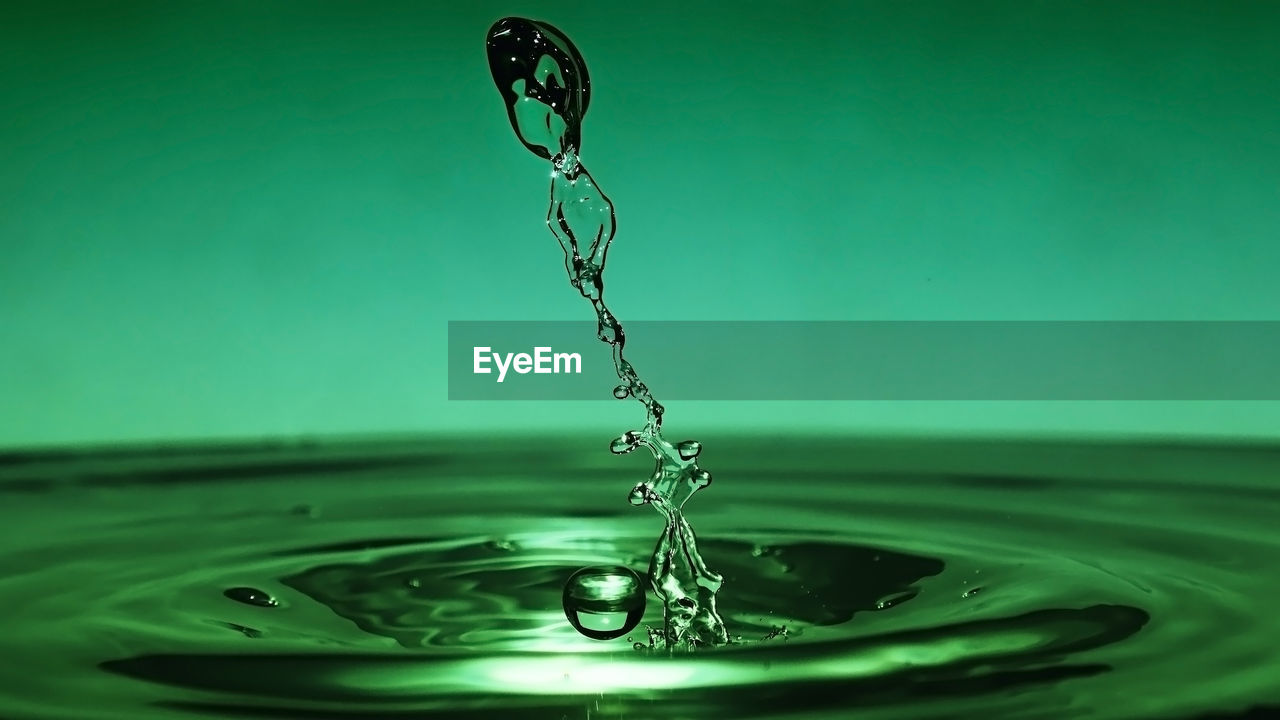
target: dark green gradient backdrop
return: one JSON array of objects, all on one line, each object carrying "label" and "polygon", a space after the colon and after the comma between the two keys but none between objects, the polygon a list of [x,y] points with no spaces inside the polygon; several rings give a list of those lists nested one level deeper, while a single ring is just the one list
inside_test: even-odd
[{"label": "dark green gradient backdrop", "polygon": [[[581,156],[618,207],[618,230],[607,275],[611,305],[622,319],[877,319],[1277,319],[1280,315],[1280,96],[1280,4],[1260,2],[1014,2],[738,3],[684,2],[458,2],[8,2],[0,15],[0,446],[131,440],[585,426],[625,428],[640,422],[640,407],[626,403],[469,404],[446,401],[446,320],[589,320],[590,309],[567,284],[558,246],[544,226],[549,168],[518,144],[488,74],[482,38],[494,19],[512,14],[545,19],[567,32],[581,48],[595,80]],[[936,432],[1276,434],[1280,409],[1264,403],[921,403],[675,404],[668,415],[673,427],[738,426]]]}]

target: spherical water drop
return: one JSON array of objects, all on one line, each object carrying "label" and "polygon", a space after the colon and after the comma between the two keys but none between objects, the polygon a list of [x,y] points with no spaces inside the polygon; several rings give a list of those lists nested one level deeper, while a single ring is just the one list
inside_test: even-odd
[{"label": "spherical water drop", "polygon": [[638,439],[633,432],[627,432],[611,441],[610,450],[614,454],[625,454],[634,450],[638,444]]},{"label": "spherical water drop", "polygon": [[564,611],[571,625],[586,637],[599,640],[608,640],[622,637],[635,628],[644,614],[646,599],[643,583],[635,572],[623,566],[599,566],[584,568],[574,573],[565,584],[563,596]]},{"label": "spherical water drop", "polygon": [[277,607],[280,603],[268,593],[254,588],[246,587],[234,587],[224,591],[224,596],[245,604],[261,607]]},{"label": "spherical water drop", "polygon": [[691,479],[695,486],[701,488],[707,487],[712,481],[712,474],[705,470],[700,469],[693,472],[691,476]]},{"label": "spherical water drop", "polygon": [[693,440],[681,441],[677,446],[677,450],[680,456],[684,460],[690,460],[698,456],[702,450],[702,446],[700,442]]},{"label": "spherical water drop", "polygon": [[629,396],[630,392],[627,386],[620,384],[613,389],[613,395],[617,400],[625,399]]}]

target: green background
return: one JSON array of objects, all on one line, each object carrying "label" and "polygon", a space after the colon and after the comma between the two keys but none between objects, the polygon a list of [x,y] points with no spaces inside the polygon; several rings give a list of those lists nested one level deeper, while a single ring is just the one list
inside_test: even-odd
[{"label": "green background", "polygon": [[[447,320],[590,320],[592,311],[568,284],[559,247],[545,227],[549,167],[518,144],[488,73],[482,41],[491,22],[508,14],[543,19],[563,29],[582,50],[594,80],[581,157],[618,209],[618,230],[606,275],[610,304],[621,319],[795,320],[1176,320],[1280,320],[1280,97],[1280,4],[1232,2],[1013,2],[739,3],[595,2],[430,3],[426,2],[7,2],[0,19],[0,446],[279,436],[637,426],[642,412],[634,403],[448,403],[445,340]],[[667,418],[671,427],[939,433],[1277,435],[1280,408],[1270,403],[672,403]]]}]

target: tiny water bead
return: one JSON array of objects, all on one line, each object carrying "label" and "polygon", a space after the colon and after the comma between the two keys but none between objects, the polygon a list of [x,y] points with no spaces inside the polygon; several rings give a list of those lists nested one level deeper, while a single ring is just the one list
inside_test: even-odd
[{"label": "tiny water bead", "polygon": [[598,566],[579,569],[566,582],[563,594],[563,603],[565,615],[574,628],[587,637],[599,640],[609,640],[621,637],[634,629],[644,615],[646,600],[643,582],[635,572],[623,566]]},{"label": "tiny water bead", "polygon": [[918,590],[912,589],[902,591],[893,593],[882,598],[876,602],[875,610],[886,610],[894,607],[914,598],[918,595]]},{"label": "tiny water bead", "polygon": [[626,454],[636,449],[639,444],[639,440],[634,433],[628,432],[610,442],[610,451],[615,454]]},{"label": "tiny water bead", "polygon": [[245,604],[260,607],[279,607],[279,602],[268,593],[258,589],[249,587],[234,587],[225,590],[223,594],[228,598]]}]

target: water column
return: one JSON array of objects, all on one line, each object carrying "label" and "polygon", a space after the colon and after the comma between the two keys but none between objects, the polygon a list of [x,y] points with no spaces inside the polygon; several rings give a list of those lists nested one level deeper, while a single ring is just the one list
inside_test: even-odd
[{"label": "water column", "polygon": [[633,487],[628,498],[631,505],[652,505],[667,521],[650,563],[649,584],[664,604],[663,641],[668,649],[727,644],[727,634],[716,608],[716,596],[723,578],[709,569],[697,551],[695,534],[683,515],[683,505],[695,492],[711,484],[712,475],[697,464],[702,445],[693,439],[673,444],[662,435],[663,409],[624,354],[626,337],[622,325],[605,304],[603,271],[615,228],[614,206],[581,162],[581,124],[590,100],[590,76],[578,50],[563,33],[545,22],[507,17],[492,25],[485,44],[491,71],[518,139],[533,153],[551,162],[550,208],[546,222],[562,248],[571,285],[592,305],[598,320],[598,338],[611,346],[613,362],[619,382],[612,392],[617,399],[636,398],[646,409],[644,427],[624,433],[612,441],[610,451],[622,455],[644,445],[656,460],[653,474]]}]

